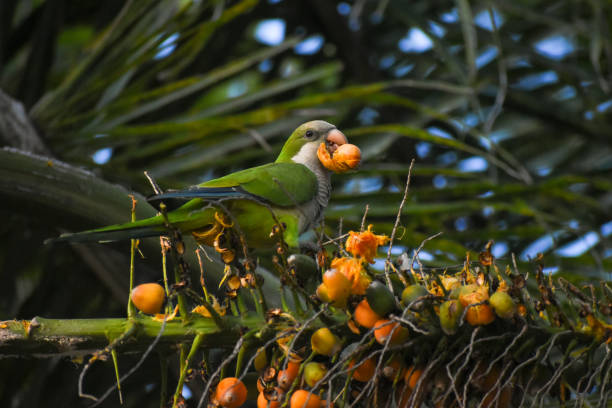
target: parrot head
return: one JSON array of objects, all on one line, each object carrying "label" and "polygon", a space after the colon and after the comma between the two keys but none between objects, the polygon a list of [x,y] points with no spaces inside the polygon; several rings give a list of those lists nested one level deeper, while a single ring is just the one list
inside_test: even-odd
[{"label": "parrot head", "polygon": [[301,163],[312,169],[322,167],[336,171],[336,169],[329,166],[322,161],[320,150],[324,149],[327,155],[333,155],[341,146],[349,143],[345,135],[333,125],[325,121],[319,120],[314,120],[300,125],[291,135],[283,147],[276,162],[290,162]]}]

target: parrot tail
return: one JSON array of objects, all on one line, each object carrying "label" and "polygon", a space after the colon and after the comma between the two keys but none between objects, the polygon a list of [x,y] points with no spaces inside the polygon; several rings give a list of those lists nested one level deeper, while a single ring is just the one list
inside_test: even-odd
[{"label": "parrot tail", "polygon": [[63,233],[59,237],[45,240],[45,244],[57,242],[109,242],[137,238],[157,236],[163,235],[167,230],[164,225],[164,218],[161,215],[133,222],[113,225],[96,229],[73,233]]}]

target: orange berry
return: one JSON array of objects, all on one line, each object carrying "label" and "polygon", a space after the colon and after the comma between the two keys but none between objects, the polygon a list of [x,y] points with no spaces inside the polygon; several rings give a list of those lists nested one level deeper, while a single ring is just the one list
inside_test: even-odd
[{"label": "orange berry", "polygon": [[289,389],[293,383],[299,372],[300,362],[289,361],[285,370],[279,370],[277,377],[278,386],[285,390]]},{"label": "orange berry", "polygon": [[351,293],[357,295],[361,295],[365,294],[366,290],[371,283],[371,279],[364,270],[361,261],[358,259],[350,257],[344,257],[340,258],[334,258],[331,263],[331,268],[339,270],[342,273],[351,281]]},{"label": "orange berry", "polygon": [[156,283],[146,283],[137,286],[132,289],[130,296],[133,303],[138,309],[144,313],[151,314],[155,314],[160,312],[165,299],[165,292],[163,287]]},{"label": "orange berry", "polygon": [[295,391],[292,395],[290,401],[290,408],[320,408],[321,404],[321,400],[319,396],[311,393],[303,389]]},{"label": "orange berry", "polygon": [[480,305],[469,307],[466,313],[466,320],[470,325],[474,326],[483,325],[487,325],[491,323],[495,320],[495,316],[492,309],[489,305],[484,304]]},{"label": "orange berry", "polygon": [[317,156],[319,160],[325,168],[332,171],[337,172],[341,171],[340,167],[337,164],[333,159],[326,147],[325,143],[321,143],[318,148],[317,152]]},{"label": "orange berry", "polygon": [[355,145],[347,143],[339,146],[336,150],[333,155],[333,159],[337,167],[343,171],[347,171],[355,168],[360,165],[361,157],[361,152],[359,148]]},{"label": "orange berry", "polygon": [[470,325],[476,326],[477,325],[485,325],[489,324],[495,320],[495,316],[491,307],[486,303],[473,306],[469,306],[489,300],[488,290],[485,286],[468,285],[463,288],[459,296],[459,300],[464,307],[469,307],[466,312],[466,319]]},{"label": "orange berry", "polygon": [[329,295],[327,285],[326,287],[325,283],[321,283],[317,288],[316,290],[316,294],[319,300],[320,300],[325,303],[331,303],[331,299]]},{"label": "orange berry", "polygon": [[354,320],[360,325],[366,328],[372,328],[376,322],[383,318],[372,310],[367,300],[368,299],[363,299],[357,306],[353,314]]},{"label": "orange berry", "polygon": [[[376,362],[373,358],[369,358],[358,365],[356,369],[353,371],[352,376],[353,379],[360,382],[366,382],[370,380],[374,376],[376,368]],[[356,365],[353,360],[349,364],[349,369]]]},{"label": "orange berry", "polygon": [[398,322],[393,322],[388,319],[381,319],[376,322],[374,326],[375,329],[374,334],[377,342],[382,345],[386,344],[387,338],[391,335],[391,339],[389,342],[389,346],[393,346],[398,345],[406,341],[409,335],[408,329],[402,326]]},{"label": "orange berry", "polygon": [[243,382],[237,378],[233,377],[227,377],[220,381],[215,392],[215,399],[218,403],[220,405],[225,408],[238,408],[246,401],[247,395],[247,389]]},{"label": "orange berry", "polygon": [[341,272],[335,269],[330,269],[323,274],[323,282],[327,289],[327,294],[329,298],[333,303],[334,306],[341,307],[346,306],[346,302],[351,292],[352,282]]},{"label": "orange berry", "polygon": [[406,372],[404,378],[405,383],[410,389],[414,389],[423,372],[421,369],[416,368],[412,366],[408,368],[407,367]]}]

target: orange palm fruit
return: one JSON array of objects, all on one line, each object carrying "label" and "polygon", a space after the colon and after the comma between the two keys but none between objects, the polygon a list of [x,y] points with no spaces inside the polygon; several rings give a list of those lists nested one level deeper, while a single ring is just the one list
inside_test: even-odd
[{"label": "orange palm fruit", "polygon": [[361,152],[359,148],[355,145],[346,143],[346,144],[340,145],[334,153],[332,158],[338,168],[342,171],[346,171],[357,168],[361,161]]},{"label": "orange palm fruit", "polygon": [[393,322],[388,319],[381,319],[375,323],[374,327],[375,329],[374,334],[377,342],[382,345],[386,344],[388,336],[392,336],[389,342],[389,346],[393,346],[398,345],[406,341],[409,336],[409,332],[408,329],[402,326],[398,322]]},{"label": "orange palm fruit", "polygon": [[290,408],[320,408],[321,404],[321,400],[319,396],[308,391],[303,389],[295,391],[292,395],[290,401]]},{"label": "orange palm fruit", "polygon": [[405,383],[410,389],[414,389],[423,372],[422,370],[414,367],[415,366],[411,366],[406,369],[406,370],[404,378]]},{"label": "orange palm fruit", "polygon": [[332,301],[330,297],[329,296],[327,285],[324,284],[326,283],[322,283],[317,287],[316,292],[317,297],[323,302],[326,303],[331,303]]},{"label": "orange palm fruit", "polygon": [[485,325],[489,324],[495,320],[495,316],[491,307],[485,303],[474,306],[470,306],[487,301],[489,297],[487,288],[483,286],[471,285],[467,285],[462,290],[459,296],[459,300],[464,307],[468,307],[466,314],[466,319],[470,325],[474,326],[481,325]]},{"label": "orange palm fruit", "polygon": [[333,305],[339,307],[345,307],[346,303],[351,291],[352,282],[341,272],[335,269],[330,269],[323,274],[323,282],[327,289],[327,294]]},{"label": "orange palm fruit", "polygon": [[155,314],[160,312],[165,299],[165,292],[163,287],[156,283],[144,283],[133,288],[130,295],[133,304],[141,311],[148,314]]},{"label": "orange palm fruit", "polygon": [[357,323],[363,327],[368,328],[372,328],[376,322],[383,318],[372,310],[366,298],[364,298],[357,306],[353,314],[354,319]]},{"label": "orange palm fruit", "polygon": [[359,364],[355,369],[352,374],[352,378],[357,381],[362,382],[366,382],[370,380],[374,376],[376,368],[376,362],[374,358],[371,358],[359,363],[352,361],[349,364],[349,369],[350,369],[357,364]]},{"label": "orange palm fruit", "polygon": [[289,361],[286,369],[279,371],[277,377],[278,386],[284,390],[288,390],[291,386],[296,378],[299,372],[300,362],[293,361]]},{"label": "orange palm fruit", "polygon": [[318,148],[317,152],[317,156],[320,161],[326,169],[336,172],[340,172],[341,170],[340,168],[334,160],[332,156],[327,149],[325,143],[321,143]]},{"label": "orange palm fruit", "polygon": [[246,401],[247,395],[247,389],[242,381],[235,377],[227,377],[220,381],[215,392],[215,401],[224,408],[238,408]]}]

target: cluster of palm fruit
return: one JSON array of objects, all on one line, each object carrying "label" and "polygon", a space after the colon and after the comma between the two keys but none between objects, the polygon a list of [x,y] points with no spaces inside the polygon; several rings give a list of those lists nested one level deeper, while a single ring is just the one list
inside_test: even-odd
[{"label": "cluster of palm fruit", "polygon": [[265,322],[255,336],[257,345],[249,345],[251,375],[256,372],[256,392],[245,378],[225,377],[211,395],[211,406],[230,408],[239,407],[248,399],[256,399],[258,408],[269,407],[311,408],[361,406],[418,407],[425,403],[437,407],[508,407],[534,403],[556,403],[570,400],[597,401],[612,399],[611,315],[612,291],[606,283],[591,289],[591,296],[561,278],[555,286],[536,259],[534,279],[513,269],[499,270],[488,245],[475,262],[466,259],[462,269],[455,273],[413,268],[414,262],[387,262],[385,272],[375,271],[371,266],[380,246],[389,243],[387,236],[374,234],[370,225],[365,231],[351,231],[345,243],[331,260],[321,251],[315,260],[304,255],[293,255],[278,265],[286,265],[282,281],[298,287],[312,290],[303,300],[309,306],[268,310]]}]

